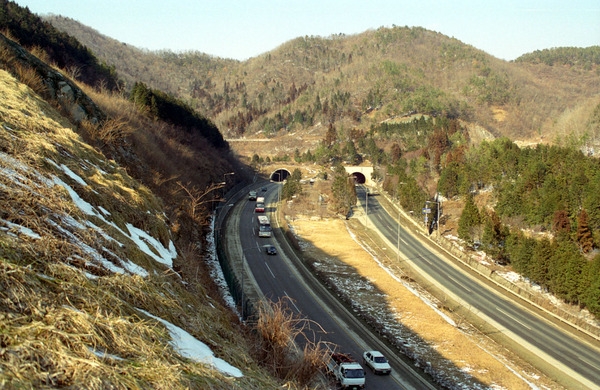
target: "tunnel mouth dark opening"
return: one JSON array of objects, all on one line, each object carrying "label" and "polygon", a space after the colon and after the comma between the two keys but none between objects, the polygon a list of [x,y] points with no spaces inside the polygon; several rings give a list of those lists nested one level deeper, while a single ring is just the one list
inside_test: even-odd
[{"label": "tunnel mouth dark opening", "polygon": [[272,173],[271,174],[269,178],[270,181],[275,182],[282,182],[286,180],[291,174],[287,169],[278,169]]},{"label": "tunnel mouth dark opening", "polygon": [[355,172],[351,174],[357,184],[365,184],[366,180],[366,178],[363,173],[357,172]]}]

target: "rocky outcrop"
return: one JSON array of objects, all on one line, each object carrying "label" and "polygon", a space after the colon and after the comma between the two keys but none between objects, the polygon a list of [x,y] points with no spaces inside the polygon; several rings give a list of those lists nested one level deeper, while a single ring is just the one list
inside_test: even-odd
[{"label": "rocky outcrop", "polygon": [[60,112],[71,119],[73,123],[79,123],[85,120],[95,124],[103,121],[106,116],[90,98],[71,80],[55,69],[49,66],[17,43],[0,34],[0,66],[8,71],[21,82],[28,85],[48,101],[53,103]]}]

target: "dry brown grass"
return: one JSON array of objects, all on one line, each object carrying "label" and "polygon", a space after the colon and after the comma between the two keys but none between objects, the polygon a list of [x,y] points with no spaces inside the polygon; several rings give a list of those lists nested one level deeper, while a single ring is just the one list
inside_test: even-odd
[{"label": "dry brown grass", "polygon": [[[116,228],[97,216],[87,214],[74,204],[70,193],[52,181],[54,176],[66,183],[85,201],[108,212],[105,217],[125,232],[125,223],[131,223],[166,244],[171,240],[171,234],[162,202],[122,168],[88,145],[73,131],[74,127],[29,88],[18,82],[4,71],[0,71],[0,273],[0,388],[48,388],[207,389],[254,389],[277,388],[278,382],[252,360],[246,333],[238,326],[230,310],[225,308],[213,294],[210,277],[203,267],[193,278],[190,267],[183,272],[190,282],[184,283],[179,275],[150,258]],[[144,309],[184,329],[211,347],[215,354],[244,371],[244,377],[237,379],[226,377],[211,366],[182,358],[170,344],[170,335],[162,325],[135,309]],[[111,271],[92,254],[95,253],[120,267],[123,261],[130,261],[148,270],[148,277]],[[191,251],[188,263],[202,264],[202,252]],[[86,183],[81,183],[65,172],[66,167]],[[99,227],[104,234],[93,228],[87,222]]]}]

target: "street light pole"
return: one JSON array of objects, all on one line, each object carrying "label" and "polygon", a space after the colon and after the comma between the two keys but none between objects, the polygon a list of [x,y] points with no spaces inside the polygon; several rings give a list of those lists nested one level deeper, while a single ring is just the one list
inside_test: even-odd
[{"label": "street light pole", "polygon": [[[226,177],[230,175],[235,175],[235,172],[228,172],[230,173],[225,173],[223,174],[225,186],[223,187],[225,187],[227,182]],[[222,194],[222,198],[225,199],[225,188],[223,188]]]},{"label": "street light pole", "polygon": [[366,201],[365,216],[365,228],[368,228],[368,193],[368,189],[365,185],[365,197]]}]

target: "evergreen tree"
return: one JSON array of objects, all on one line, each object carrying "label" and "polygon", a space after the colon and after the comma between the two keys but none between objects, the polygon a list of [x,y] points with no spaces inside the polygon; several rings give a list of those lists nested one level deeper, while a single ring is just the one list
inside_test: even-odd
[{"label": "evergreen tree", "polygon": [[402,152],[399,144],[395,142],[391,145],[390,152],[390,161],[393,165],[394,164],[402,157]]},{"label": "evergreen tree", "polygon": [[585,263],[585,260],[577,249],[577,245],[564,234],[558,240],[555,250],[551,259],[549,270],[550,280],[550,290],[555,294],[569,303],[579,303],[582,296],[580,289],[580,281]]},{"label": "evergreen tree", "polygon": [[474,202],[471,194],[467,195],[465,206],[460,217],[458,227],[458,234],[460,238],[468,242],[473,242],[475,228],[480,224],[481,220],[480,214],[478,209]]},{"label": "evergreen tree", "polygon": [[593,260],[587,263],[584,272],[584,282],[582,288],[582,301],[585,306],[591,313],[597,317],[600,317],[600,255],[597,255]]},{"label": "evergreen tree", "polygon": [[531,261],[536,246],[536,242],[534,239],[526,237],[521,233],[515,235],[511,235],[510,244],[508,249],[510,253],[510,261],[515,271],[526,277],[530,277]]},{"label": "evergreen tree", "polygon": [[552,226],[557,235],[569,235],[571,230],[570,222],[567,211],[563,210],[559,210],[554,213],[553,223]]},{"label": "evergreen tree", "polygon": [[530,271],[530,276],[531,280],[539,284],[543,289],[548,290],[550,277],[549,274],[549,269],[553,251],[552,243],[547,239],[542,239],[537,241],[534,250],[529,269]]},{"label": "evergreen tree", "polygon": [[352,140],[348,140],[344,149],[346,157],[346,160],[351,164],[359,164],[362,162],[362,158],[358,153],[355,146],[354,142]]},{"label": "evergreen tree", "polygon": [[459,181],[459,177],[458,172],[459,168],[457,163],[452,163],[441,171],[440,177],[438,181],[438,185],[437,189],[440,194],[447,198],[452,198],[459,194],[459,189],[458,185]]},{"label": "evergreen tree", "polygon": [[592,250],[594,245],[592,233],[589,227],[588,222],[588,218],[587,213],[584,208],[579,214],[577,232],[577,241],[583,253],[588,253]]},{"label": "evergreen tree", "polygon": [[339,165],[335,167],[332,185],[333,202],[332,206],[335,212],[347,215],[350,211],[352,206],[356,205],[357,199],[355,186],[354,182],[347,173],[342,165]]},{"label": "evergreen tree", "polygon": [[337,133],[335,128],[332,123],[330,123],[324,139],[323,143],[325,147],[330,147],[334,145],[337,141]]},{"label": "evergreen tree", "polygon": [[291,199],[295,195],[300,194],[302,191],[301,182],[300,184],[301,177],[301,173],[299,169],[295,169],[292,173],[292,175],[287,178],[283,186],[281,194],[282,199]]}]

